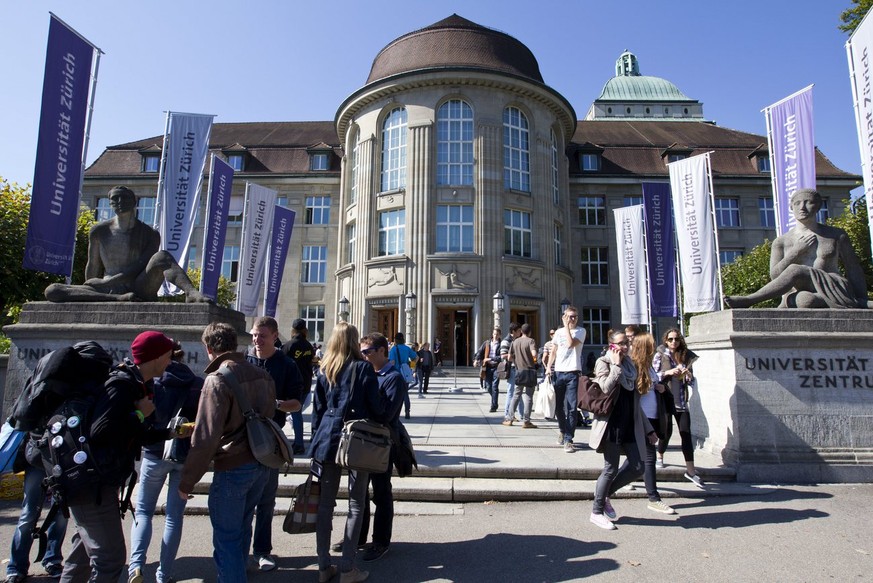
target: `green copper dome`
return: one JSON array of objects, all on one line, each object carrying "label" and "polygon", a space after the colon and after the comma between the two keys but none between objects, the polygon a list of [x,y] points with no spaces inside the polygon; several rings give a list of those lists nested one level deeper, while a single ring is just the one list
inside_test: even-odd
[{"label": "green copper dome", "polygon": [[636,57],[632,53],[625,51],[616,62],[616,76],[608,81],[604,87],[598,101],[617,101],[621,102],[636,101],[693,101],[679,90],[673,83],[662,78],[641,75]]}]

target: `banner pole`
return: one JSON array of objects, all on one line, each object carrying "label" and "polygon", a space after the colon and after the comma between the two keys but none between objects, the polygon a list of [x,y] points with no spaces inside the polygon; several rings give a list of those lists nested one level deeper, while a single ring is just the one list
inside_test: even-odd
[{"label": "banner pole", "polygon": [[[172,112],[166,111],[165,128],[162,145],[161,160],[159,166],[158,187],[157,185],[155,217],[152,226],[160,232],[160,226],[163,222],[163,208],[166,203],[166,195],[164,192],[164,179],[166,160],[168,153],[167,143]],[[161,241],[162,248],[166,241]]]},{"label": "banner pole", "polygon": [[650,334],[652,330],[652,319],[651,293],[648,269],[649,271],[648,250],[648,236],[646,226],[646,218],[647,220],[645,204],[641,205],[642,217],[642,225],[643,247],[644,251],[643,256],[644,261],[645,287],[647,295],[647,305],[648,315],[647,322]]},{"label": "banner pole", "polygon": [[771,169],[770,173],[771,183],[771,197],[773,201],[775,228],[777,236],[782,235],[782,225],[780,205],[778,203],[778,194],[779,190],[778,173],[774,171],[777,166],[774,159],[774,151],[773,144],[771,111],[769,107],[764,109],[768,144],[768,155],[770,162]]},{"label": "banner pole", "polygon": [[719,293],[719,311],[724,310],[723,303],[724,294],[723,292],[721,272],[720,253],[717,222],[716,218],[714,190],[711,166],[711,161],[710,152],[705,154],[707,174],[709,183],[710,199],[713,227],[713,232],[715,247],[715,252],[716,270]]},{"label": "banner pole", "polygon": [[[242,261],[242,243],[247,240],[247,220],[250,202],[249,198],[250,194],[250,187],[251,183],[246,182],[242,220],[242,224],[240,244],[240,256],[238,261]],[[241,286],[242,278],[239,277],[240,273],[240,268],[238,265],[237,276],[237,289],[235,301],[235,308],[237,311],[241,311]]]}]

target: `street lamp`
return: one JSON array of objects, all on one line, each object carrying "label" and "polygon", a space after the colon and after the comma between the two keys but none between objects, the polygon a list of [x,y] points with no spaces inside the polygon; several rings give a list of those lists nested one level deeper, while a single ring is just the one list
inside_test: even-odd
[{"label": "street lamp", "polygon": [[348,320],[349,314],[350,302],[344,295],[338,302],[340,321],[344,322]]},{"label": "street lamp", "polygon": [[561,300],[561,314],[562,316],[571,305],[571,300],[565,298]]},{"label": "street lamp", "polygon": [[501,328],[501,315],[504,309],[504,297],[498,290],[493,297],[492,302],[494,318],[494,328]]},{"label": "street lamp", "polygon": [[408,336],[407,340],[409,344],[413,344],[415,335],[414,314],[417,304],[417,296],[412,292],[410,292],[405,295],[405,307],[407,322],[406,321],[407,336]]}]

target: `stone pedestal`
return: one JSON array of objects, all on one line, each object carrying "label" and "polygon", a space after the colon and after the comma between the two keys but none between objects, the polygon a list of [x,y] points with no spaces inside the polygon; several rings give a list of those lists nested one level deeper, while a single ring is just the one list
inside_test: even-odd
[{"label": "stone pedestal", "polygon": [[687,344],[701,358],[693,365],[699,389],[691,401],[692,432],[699,447],[721,456],[725,464],[736,466],[738,481],[810,483],[819,482],[873,482],[873,310],[831,310],[739,309],[713,313],[692,317]]},{"label": "stone pedestal", "polygon": [[30,302],[23,307],[18,324],[7,326],[3,330],[12,341],[1,414],[4,420],[39,359],[50,351],[85,340],[94,340],[103,346],[116,363],[129,356],[130,343],[139,333],[148,330],[157,330],[179,341],[186,353],[185,363],[196,373],[201,373],[209,361],[200,339],[206,324],[218,321],[226,322],[236,328],[240,335],[240,344],[244,346],[249,338],[243,313],[208,304],[157,302],[130,303],[122,302],[78,302],[70,303]]}]

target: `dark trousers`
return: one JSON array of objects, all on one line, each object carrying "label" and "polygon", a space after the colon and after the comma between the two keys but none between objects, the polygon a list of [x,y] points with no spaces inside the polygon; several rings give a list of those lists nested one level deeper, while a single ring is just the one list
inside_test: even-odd
[{"label": "dark trousers", "polygon": [[682,453],[686,462],[694,462],[694,446],[691,433],[690,420],[690,414],[688,410],[678,411],[675,408],[675,403],[672,395],[668,391],[663,394],[664,404],[667,409],[667,425],[663,430],[663,439],[659,440],[658,451],[662,456],[666,450],[673,432],[673,425],[672,420],[675,419],[680,436]]},{"label": "dark trousers", "polygon": [[559,429],[565,442],[572,442],[574,438],[577,424],[577,408],[578,372],[556,372],[553,385],[556,396],[556,413]]},{"label": "dark trousers", "polygon": [[[649,501],[659,501],[661,498],[657,489],[656,474],[656,446],[646,441],[646,458],[644,464],[644,481]],[[654,430],[660,439],[661,435],[660,425],[658,419],[648,418]]]},{"label": "dark trousers", "polygon": [[89,502],[70,505],[70,512],[75,524],[75,532],[71,540],[72,546],[64,565],[61,583],[118,583],[126,565],[127,557],[124,534],[118,503],[118,488],[103,487],[100,493],[100,504]]},{"label": "dark trousers", "polygon": [[[610,441],[605,435],[600,446],[602,450],[604,459],[604,467],[596,483],[593,513],[602,515],[606,496],[610,497],[619,489],[629,484],[638,478],[643,472],[643,463],[636,443],[632,442],[619,445]],[[621,452],[624,451],[626,458],[625,462],[619,468],[619,461]]]},{"label": "dark trousers", "polygon": [[[394,456],[392,452],[388,471],[377,474],[370,474],[370,483],[373,489],[372,502],[376,505],[373,514],[373,533],[372,540],[374,544],[381,546],[389,546],[392,538],[394,512],[393,495],[391,479],[392,477]],[[361,533],[359,540],[359,545],[366,543],[367,534],[369,530],[370,518],[369,494],[364,506]]]}]

